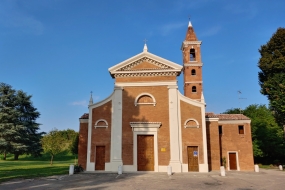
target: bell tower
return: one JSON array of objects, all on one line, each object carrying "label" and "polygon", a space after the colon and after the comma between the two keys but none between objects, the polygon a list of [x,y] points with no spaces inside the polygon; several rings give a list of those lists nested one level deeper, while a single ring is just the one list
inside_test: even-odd
[{"label": "bell tower", "polygon": [[202,70],[202,66],[201,55],[200,47],[202,42],[197,39],[196,35],[192,26],[191,22],[189,21],[188,27],[185,39],[182,44],[181,48],[183,56],[183,61],[184,83],[184,96],[199,101],[204,101],[203,92]]}]

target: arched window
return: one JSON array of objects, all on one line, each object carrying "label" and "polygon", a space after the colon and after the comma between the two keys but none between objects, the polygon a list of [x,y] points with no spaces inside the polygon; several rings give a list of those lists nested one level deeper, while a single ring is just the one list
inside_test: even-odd
[{"label": "arched window", "polygon": [[193,118],[191,118],[187,119],[184,123],[184,127],[187,128],[199,128],[199,124],[197,120]]},{"label": "arched window", "polygon": [[196,75],[196,70],[194,69],[191,70],[191,75]]},{"label": "arched window", "polygon": [[197,90],[196,86],[193,86],[192,88],[192,92],[197,92]]},{"label": "arched window", "polygon": [[152,94],[147,93],[143,93],[139,95],[136,98],[134,104],[135,102],[135,106],[140,105],[151,105],[155,106],[156,105],[156,101],[154,97],[155,96],[150,95]]},{"label": "arched window", "polygon": [[193,48],[191,49],[190,50],[190,61],[196,61],[195,49]]},{"label": "arched window", "polygon": [[108,122],[107,121],[103,119],[100,119],[95,122],[95,127],[94,125],[95,129],[98,128],[107,128],[108,126]]}]

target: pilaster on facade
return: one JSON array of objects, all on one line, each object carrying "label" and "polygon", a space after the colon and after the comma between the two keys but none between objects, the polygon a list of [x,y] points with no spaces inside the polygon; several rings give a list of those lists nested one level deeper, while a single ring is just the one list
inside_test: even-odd
[{"label": "pilaster on facade", "polygon": [[181,164],[182,164],[180,154],[181,149],[180,144],[180,138],[179,129],[180,125],[178,116],[179,112],[178,107],[178,93],[177,86],[168,86],[169,102],[169,114],[170,142],[170,160],[169,165],[172,166],[172,171],[175,172],[182,172],[182,168]]},{"label": "pilaster on facade", "polygon": [[88,133],[87,150],[87,156],[86,167],[86,171],[94,171],[95,169],[95,163],[90,161],[91,153],[91,148],[92,132],[92,109],[93,108],[89,107],[89,111],[88,126]]},{"label": "pilaster on facade", "polygon": [[121,87],[115,87],[114,90],[114,94],[112,100],[112,121],[111,140],[111,152],[110,154],[111,156],[109,168],[112,171],[116,171],[118,170],[118,166],[123,165],[122,158],[122,92],[123,88]]}]

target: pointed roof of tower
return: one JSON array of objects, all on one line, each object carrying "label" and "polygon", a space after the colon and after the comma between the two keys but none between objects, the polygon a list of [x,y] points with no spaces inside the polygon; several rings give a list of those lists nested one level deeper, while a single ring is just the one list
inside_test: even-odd
[{"label": "pointed roof of tower", "polygon": [[92,91],[91,90],[90,100],[89,101],[89,105],[92,105],[93,103]]},{"label": "pointed roof of tower", "polygon": [[198,41],[198,40],[194,31],[194,29],[190,20],[189,21],[188,27],[185,39],[185,41]]}]

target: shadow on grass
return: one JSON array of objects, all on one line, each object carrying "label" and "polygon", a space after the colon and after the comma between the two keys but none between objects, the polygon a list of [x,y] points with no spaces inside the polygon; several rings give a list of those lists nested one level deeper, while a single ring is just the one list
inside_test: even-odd
[{"label": "shadow on grass", "polygon": [[23,178],[28,179],[26,178],[41,177],[49,176],[53,175],[68,174],[70,162],[57,162],[53,165],[48,165],[50,164],[46,162],[36,161],[38,162],[28,161],[17,161],[17,163],[13,163],[12,161],[7,162],[10,164],[6,165],[5,162],[0,162],[1,169],[0,170],[0,177],[1,175],[0,182],[1,182],[9,180],[16,178]]}]

